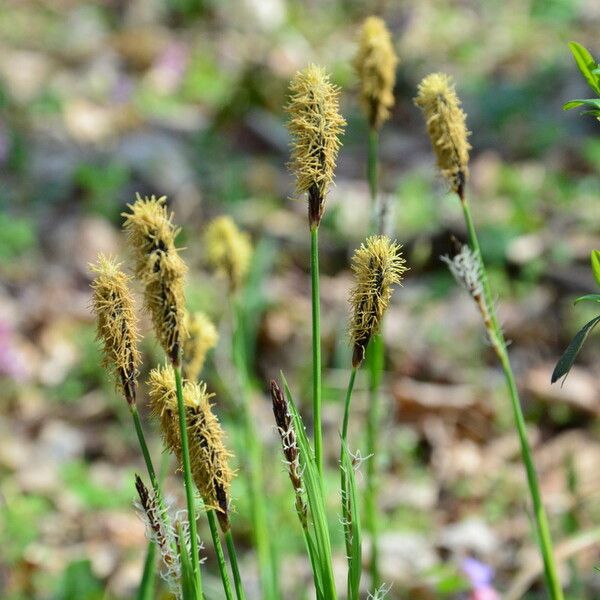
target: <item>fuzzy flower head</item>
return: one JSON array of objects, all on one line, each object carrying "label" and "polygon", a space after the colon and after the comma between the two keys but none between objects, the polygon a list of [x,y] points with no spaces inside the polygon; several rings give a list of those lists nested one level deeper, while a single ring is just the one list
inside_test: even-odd
[{"label": "fuzzy flower head", "polygon": [[364,359],[367,346],[372,336],[378,332],[382,318],[390,302],[394,285],[399,284],[406,269],[404,260],[401,253],[401,247],[386,236],[371,236],[356,250],[352,259],[352,267],[355,277],[355,285],[350,294],[350,301],[352,312],[350,323],[350,335],[353,346],[353,353],[352,362],[354,368],[359,367]]},{"label": "fuzzy flower head", "polygon": [[130,277],[120,270],[120,264],[110,258],[100,255],[96,264],[91,266],[91,270],[96,274],[91,286],[93,290],[92,306],[97,320],[97,337],[103,344],[103,365],[113,373],[117,387],[123,394],[130,405],[135,402],[138,369],[140,364],[140,356],[137,345],[138,337],[133,297],[129,288]]},{"label": "fuzzy flower head", "polygon": [[469,151],[471,147],[468,142],[469,133],[466,126],[466,115],[462,109],[460,100],[456,94],[453,82],[448,75],[441,73],[434,73],[424,78],[418,86],[418,94],[414,102],[422,109],[426,122],[427,128],[436,157],[438,167],[441,173],[448,181],[453,191],[462,196],[468,175]]},{"label": "fuzzy flower head", "polygon": [[289,166],[296,177],[296,194],[301,195],[307,191],[309,202],[309,219],[311,227],[318,226],[321,218],[325,199],[333,180],[338,153],[341,146],[340,138],[346,124],[339,111],[339,88],[330,82],[329,77],[321,66],[311,65],[295,74],[290,84],[290,99],[286,109],[289,114],[288,128],[292,139],[292,154]]},{"label": "fuzzy flower head", "polygon": [[142,199],[138,194],[136,202],[128,206],[131,212],[122,214],[125,218],[124,226],[135,261],[135,275],[144,285],[145,308],[150,312],[156,335],[165,352],[173,363],[178,364],[182,345],[187,336],[184,319],[185,315],[184,280],[187,269],[175,246],[175,239],[179,231],[172,222],[173,215],[168,213],[165,203],[167,197]]},{"label": "fuzzy flower head", "polygon": [[216,218],[208,225],[204,237],[206,253],[206,259],[210,266],[221,276],[226,277],[232,291],[238,290],[245,281],[249,268],[252,255],[252,246],[249,236],[240,230],[232,219],[228,216],[221,216]]},{"label": "fuzzy flower head", "polygon": [[393,46],[390,33],[381,17],[370,16],[364,22],[361,30],[358,50],[354,63],[361,84],[361,100],[368,117],[370,127],[378,130],[388,118],[394,102],[393,88],[394,88],[398,59]]},{"label": "fuzzy flower head", "polygon": [[214,325],[204,313],[200,312],[186,314],[186,325],[189,335],[184,344],[183,359],[183,374],[184,378],[190,381],[196,381],[201,373],[208,352],[217,345],[218,339],[218,334]]},{"label": "fuzzy flower head", "polygon": [[[185,381],[183,388],[183,396],[187,422],[187,428],[192,475],[195,483],[207,507],[215,509],[222,528],[225,532],[229,527],[229,494],[233,473],[229,465],[230,454],[224,444],[224,432],[212,410],[210,399],[212,395],[207,392],[205,382],[195,383]],[[169,366],[151,370],[149,382],[149,393],[152,412],[160,422],[165,446],[181,460],[181,442],[179,427],[177,401],[174,376]]]}]

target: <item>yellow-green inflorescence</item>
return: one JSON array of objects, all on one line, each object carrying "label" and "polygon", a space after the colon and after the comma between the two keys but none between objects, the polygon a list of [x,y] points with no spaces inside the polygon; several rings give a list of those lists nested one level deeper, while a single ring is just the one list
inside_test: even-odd
[{"label": "yellow-green inflorescence", "polygon": [[[183,397],[186,415],[187,428],[192,476],[207,508],[216,510],[223,531],[229,530],[228,513],[231,481],[234,475],[229,465],[231,455],[224,445],[224,432],[212,409],[210,401],[212,395],[207,392],[205,382],[197,383],[186,381],[183,387]],[[149,396],[153,415],[160,421],[164,444],[181,462],[181,446],[174,374],[172,369],[166,366],[151,370],[149,381]]]},{"label": "yellow-green inflorescence", "polygon": [[390,111],[394,103],[394,89],[398,59],[393,46],[391,35],[384,22],[380,17],[370,16],[364,21],[360,34],[358,50],[354,61],[354,65],[360,82],[361,101],[366,112],[370,127],[378,130],[389,117]]},{"label": "yellow-green inflorescence", "polygon": [[128,206],[131,212],[122,214],[125,218],[124,226],[135,261],[135,274],[144,286],[144,294],[145,306],[151,315],[154,329],[160,344],[169,358],[175,365],[179,365],[182,346],[187,336],[185,321],[184,279],[187,268],[175,245],[175,239],[179,231],[172,222],[173,215],[167,211],[165,196],[158,199],[154,196],[142,199],[138,194],[135,203]]},{"label": "yellow-green inflorescence", "polygon": [[462,197],[464,192],[464,186],[468,177],[468,166],[470,146],[468,142],[469,133],[466,124],[466,113],[462,110],[460,100],[456,94],[453,82],[448,75],[441,73],[435,73],[429,75],[422,80],[418,87],[418,94],[414,101],[423,111],[427,128],[441,174],[447,179],[453,191]]},{"label": "yellow-green inflorescence", "polygon": [[232,291],[237,291],[243,284],[248,273],[252,256],[252,247],[249,235],[240,230],[232,219],[228,216],[220,216],[211,221],[207,227],[204,237],[205,250],[207,262],[215,271],[219,275],[226,278]]},{"label": "yellow-green inflorescence", "polygon": [[330,82],[330,78],[321,66],[311,65],[295,74],[290,84],[290,98],[286,109],[289,114],[288,128],[292,138],[292,153],[289,167],[296,177],[296,194],[301,195],[308,192],[309,210],[309,220],[311,227],[318,226],[321,218],[325,199],[334,178],[334,171],[341,144],[340,137],[343,133],[346,123],[339,111],[339,88]]},{"label": "yellow-green inflorescence", "polygon": [[401,253],[401,247],[386,236],[371,236],[356,250],[352,259],[352,268],[355,278],[355,284],[351,292],[349,301],[351,306],[350,335],[353,347],[352,363],[355,368],[360,366],[364,359],[367,346],[372,336],[378,332],[384,314],[389,304],[392,294],[394,285],[399,284],[406,269],[404,260]]},{"label": "yellow-green inflorescence", "polygon": [[103,344],[104,358],[102,364],[113,373],[117,387],[130,405],[135,403],[138,370],[141,360],[137,345],[138,339],[137,324],[133,297],[129,287],[130,278],[120,268],[120,264],[113,259],[100,254],[97,263],[90,268],[95,275],[92,285],[93,293],[92,305],[97,321],[97,337]]},{"label": "yellow-green inflorescence", "polygon": [[218,334],[215,326],[204,312],[186,313],[186,326],[189,336],[184,342],[182,372],[184,378],[190,381],[196,381],[202,371],[208,352],[217,345],[218,339]]}]

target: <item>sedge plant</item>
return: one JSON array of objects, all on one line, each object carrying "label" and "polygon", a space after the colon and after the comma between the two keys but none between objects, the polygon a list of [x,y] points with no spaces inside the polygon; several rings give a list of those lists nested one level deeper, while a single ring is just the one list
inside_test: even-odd
[{"label": "sedge plant", "polygon": [[[349,335],[352,346],[352,365],[345,399],[341,437],[340,466],[342,513],[346,550],[349,562],[348,569],[348,598],[358,600],[361,569],[361,551],[357,539],[361,533],[355,496],[354,467],[348,445],[348,436],[351,400],[358,370],[365,360],[367,349],[374,336],[379,334],[383,317],[389,305],[395,285],[399,285],[406,269],[400,246],[385,236],[370,236],[355,252],[352,259],[352,266],[355,282],[349,297],[351,312],[349,327]],[[379,582],[372,581],[374,590],[379,587]]]},{"label": "sedge plant", "polygon": [[[394,89],[398,59],[394,49],[390,33],[381,17],[371,16],[364,21],[360,32],[358,48],[354,63],[360,86],[360,99],[368,124],[368,144],[367,175],[371,204],[370,234],[383,234],[386,209],[384,199],[378,192],[378,158],[379,132],[383,124],[390,116],[390,112],[394,104]],[[369,397],[367,416],[367,456],[366,483],[364,496],[365,524],[371,543],[370,571],[372,588],[377,589],[381,584],[378,564],[377,515],[377,475],[379,458],[377,444],[379,425],[379,390],[382,378],[384,365],[384,342],[379,333],[374,333],[367,352]]]},{"label": "sedge plant", "polygon": [[321,416],[321,347],[318,234],[327,195],[332,185],[337,158],[341,143],[340,139],[346,123],[339,111],[339,88],[333,84],[323,67],[311,65],[295,74],[290,84],[290,98],[286,108],[289,115],[288,127],[292,140],[292,152],[289,166],[296,178],[296,193],[299,197],[307,193],[308,203],[308,218],[311,245],[310,254],[312,319],[312,372],[314,449],[319,476],[323,479],[323,442]]},{"label": "sedge plant", "polygon": [[463,247],[455,257],[445,259],[458,282],[470,293],[481,313],[488,337],[502,367],[510,398],[533,507],[537,539],[543,561],[548,592],[553,600],[562,600],[563,594],[557,571],[549,525],[543,504],[537,475],[527,434],[526,426],[515,378],[511,365],[504,335],[496,314],[493,295],[482,256],[477,235],[466,194],[466,185],[469,173],[468,166],[470,148],[465,114],[450,77],[442,73],[434,73],[424,78],[419,85],[415,103],[423,112],[428,132],[435,155],[438,169],[460,201],[468,233],[469,245]]}]

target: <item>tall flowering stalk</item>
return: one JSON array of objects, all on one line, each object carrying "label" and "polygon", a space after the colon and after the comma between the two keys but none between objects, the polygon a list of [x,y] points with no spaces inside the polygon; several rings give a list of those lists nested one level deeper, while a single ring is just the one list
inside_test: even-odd
[{"label": "tall flowering stalk", "polygon": [[323,450],[321,416],[321,355],[318,232],[326,198],[334,178],[334,171],[341,143],[340,139],[346,123],[339,111],[339,88],[331,83],[324,69],[319,66],[311,65],[295,74],[290,84],[290,98],[286,109],[289,114],[288,128],[292,139],[292,152],[289,166],[296,177],[296,194],[308,194],[308,217],[311,240],[312,357],[313,385],[313,422],[315,454],[321,478],[323,473]]},{"label": "tall flowering stalk", "polygon": [[[351,400],[357,372],[365,359],[367,348],[373,337],[379,333],[383,317],[390,303],[394,286],[400,284],[406,269],[400,246],[385,236],[371,236],[355,251],[352,261],[352,268],[355,278],[355,284],[350,293],[351,316],[349,329],[352,346],[352,367],[345,400],[340,458],[341,474],[342,517],[343,517],[347,554],[351,558],[349,573],[357,571],[352,562],[360,562],[360,556],[353,556],[357,553],[352,551],[353,531],[354,525],[352,499],[350,492],[348,466],[344,467],[344,458],[348,451],[348,430]],[[359,575],[358,581],[348,582],[349,598],[356,598],[358,593]]]},{"label": "tall flowering stalk", "polygon": [[228,216],[222,216],[214,219],[208,226],[204,235],[204,244],[207,262],[217,275],[226,280],[229,290],[229,300],[232,318],[232,356],[238,380],[239,388],[235,394],[238,398],[244,434],[244,446],[238,453],[243,464],[246,477],[254,538],[260,567],[262,591],[266,600],[278,598],[278,591],[276,555],[274,551],[265,502],[262,451],[250,409],[250,400],[251,388],[245,349],[245,342],[242,328],[243,312],[240,296],[248,273],[253,250],[249,236],[238,228],[234,221]]},{"label": "tall flowering stalk", "polygon": [[[367,173],[371,200],[371,233],[384,234],[385,209],[384,200],[378,196],[378,157],[379,131],[384,122],[388,119],[395,100],[393,91],[395,83],[398,59],[393,46],[391,35],[384,22],[380,17],[370,16],[364,22],[360,32],[358,49],[354,62],[360,85],[360,99],[369,125]],[[370,458],[367,464],[365,495],[365,524],[371,540],[371,551],[370,568],[372,589],[376,589],[381,585],[378,562],[377,519],[377,474],[378,452],[377,443],[379,428],[379,391],[384,365],[384,344],[380,335],[375,333],[369,347],[368,356],[369,398],[367,418],[367,454]]]},{"label": "tall flowering stalk", "polygon": [[492,294],[465,191],[468,176],[469,146],[465,114],[450,77],[442,73],[434,73],[423,79],[419,86],[415,103],[422,109],[436,158],[438,169],[460,201],[468,233],[470,249],[463,248],[454,259],[446,259],[454,275],[476,301],[480,311],[491,343],[503,369],[513,411],[533,506],[537,537],[544,564],[545,576],[552,600],[562,600],[563,596],[555,562],[549,526],[542,499],[516,383],[510,362],[505,339],[497,317]]},{"label": "tall flowering stalk", "polygon": [[175,239],[179,231],[173,223],[173,215],[167,212],[165,197],[142,198],[138,195],[134,205],[128,205],[130,212],[122,214],[125,218],[124,226],[135,261],[135,276],[143,283],[145,307],[151,316],[156,336],[172,365],[178,408],[179,430],[189,524],[192,571],[198,596],[202,597],[202,589],[192,473],[191,468],[181,372],[181,355],[183,344],[187,336],[185,320],[184,279],[187,269],[175,246]]}]

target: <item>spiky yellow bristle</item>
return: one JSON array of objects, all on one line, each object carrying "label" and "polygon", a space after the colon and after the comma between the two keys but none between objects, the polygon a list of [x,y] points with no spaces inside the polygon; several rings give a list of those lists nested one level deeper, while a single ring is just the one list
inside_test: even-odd
[{"label": "spiky yellow bristle", "polygon": [[386,236],[371,236],[356,250],[352,259],[352,267],[355,277],[355,285],[350,294],[350,301],[352,312],[350,324],[350,335],[353,346],[353,354],[352,361],[353,367],[359,367],[364,359],[367,346],[372,336],[378,332],[382,318],[390,302],[394,285],[399,284],[406,269],[404,260],[401,253],[401,247]]},{"label": "spiky yellow bristle", "polygon": [[140,364],[140,356],[137,345],[138,337],[133,297],[128,285],[131,278],[120,270],[120,264],[114,260],[103,255],[99,255],[97,263],[90,268],[96,275],[92,284],[93,294],[92,304],[97,320],[97,338],[102,341],[104,354],[103,363],[114,375],[117,387],[123,394],[130,405],[135,402],[138,369]]},{"label": "spiky yellow bristle", "polygon": [[125,220],[124,225],[135,260],[135,274],[144,286],[144,296],[146,309],[150,312],[155,333],[166,354],[175,365],[179,363],[182,345],[187,336],[184,319],[185,315],[184,279],[187,269],[175,246],[175,239],[179,231],[172,222],[173,215],[168,213],[165,203],[166,197],[142,198],[138,194],[134,205],[128,205],[131,213],[123,213]]},{"label": "spiky yellow bristle", "polygon": [[208,352],[217,345],[218,339],[218,334],[214,325],[204,313],[201,312],[191,313],[186,314],[186,324],[189,335],[184,344],[183,359],[182,369],[184,378],[190,381],[196,381],[201,373]]},{"label": "spiky yellow bristle", "polygon": [[440,171],[450,184],[452,190],[462,196],[464,192],[464,186],[468,176],[469,151],[471,147],[468,142],[469,133],[466,126],[466,115],[462,109],[460,100],[457,95],[452,80],[448,75],[441,73],[434,73],[424,78],[418,87],[418,94],[415,100],[416,105],[420,107],[424,114],[428,131]]},{"label": "spiky yellow bristle", "polygon": [[292,151],[290,168],[296,176],[296,192],[300,195],[307,192],[309,201],[309,218],[311,227],[319,224],[322,214],[324,201],[334,178],[334,171],[339,150],[341,146],[340,138],[346,124],[339,111],[339,88],[331,83],[329,77],[321,66],[311,65],[295,74],[290,84],[290,99],[286,109],[289,114],[288,128],[292,138]]},{"label": "spiky yellow bristle", "polygon": [[204,237],[207,263],[220,275],[226,277],[230,285],[231,290],[235,291],[241,287],[247,275],[252,255],[252,247],[249,236],[240,230],[232,219],[228,216],[220,216],[211,221],[206,230]]},{"label": "spiky yellow bristle", "polygon": [[389,118],[390,110],[394,103],[394,88],[398,58],[394,49],[390,33],[382,19],[371,15],[364,22],[360,34],[358,51],[354,63],[361,84],[361,100],[365,110],[371,127],[377,130]]},{"label": "spiky yellow bristle", "polygon": [[[229,465],[230,454],[223,443],[224,433],[217,418],[212,411],[210,400],[212,395],[207,392],[205,382],[195,383],[185,381],[183,387],[183,397],[186,414],[187,429],[192,476],[206,506],[216,510],[222,528],[225,532],[229,528],[228,511],[230,485],[234,474]],[[151,370],[149,381],[149,393],[152,412],[160,421],[164,441],[167,448],[181,461],[181,449],[175,381],[172,369],[165,366]]]}]

